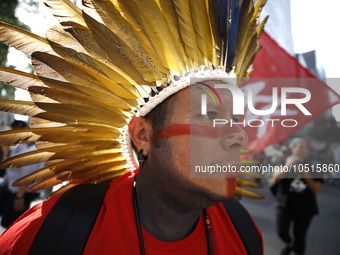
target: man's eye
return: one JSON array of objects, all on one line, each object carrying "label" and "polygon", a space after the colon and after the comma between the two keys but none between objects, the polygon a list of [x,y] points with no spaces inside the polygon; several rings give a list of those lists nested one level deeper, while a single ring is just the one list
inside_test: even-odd
[{"label": "man's eye", "polygon": [[217,113],[212,111],[211,112],[207,112],[206,117],[207,119],[212,120],[216,118]]},{"label": "man's eye", "polygon": [[238,122],[239,120],[240,119],[235,117],[231,119],[235,122]]}]

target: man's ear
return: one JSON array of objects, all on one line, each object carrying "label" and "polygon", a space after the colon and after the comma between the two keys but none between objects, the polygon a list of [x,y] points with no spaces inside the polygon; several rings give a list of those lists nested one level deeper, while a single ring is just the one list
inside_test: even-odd
[{"label": "man's ear", "polygon": [[152,126],[151,122],[142,117],[133,117],[130,122],[129,125],[129,131],[130,137],[137,149],[137,151],[143,150],[143,156],[147,156],[149,154],[151,141],[152,133]]}]

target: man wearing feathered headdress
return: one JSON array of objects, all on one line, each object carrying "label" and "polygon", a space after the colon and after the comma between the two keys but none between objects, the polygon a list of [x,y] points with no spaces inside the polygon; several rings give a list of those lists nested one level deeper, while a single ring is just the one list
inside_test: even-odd
[{"label": "man wearing feathered headdress", "polygon": [[[245,209],[234,198],[236,178],[241,164],[240,151],[247,143],[247,135],[237,126],[213,127],[214,119],[235,120],[239,117],[233,113],[233,95],[224,85],[240,86],[249,73],[248,69],[259,49],[257,45],[265,22],[256,24],[265,1],[237,0],[154,0],[134,1],[84,0],[82,12],[67,0],[43,0],[45,4],[59,20],[59,24],[47,31],[45,39],[3,23],[0,29],[1,40],[10,46],[14,46],[31,56],[37,76],[1,67],[1,81],[30,90],[34,102],[2,101],[0,105],[2,110],[21,113],[33,117],[31,128],[17,132],[1,132],[3,144],[13,144],[23,141],[36,141],[38,148],[36,152],[22,155],[2,162],[2,166],[13,166],[48,161],[47,166],[17,181],[15,185],[35,183],[31,191],[50,187],[67,180],[68,184],[58,190],[45,202],[31,209],[4,233],[0,240],[0,247],[5,254],[236,254],[263,254],[261,234]],[[211,166],[225,170],[214,176]],[[134,158],[133,150],[137,151],[138,165]],[[238,188],[238,193],[245,194],[244,190]],[[209,100],[201,94],[211,95]]]}]

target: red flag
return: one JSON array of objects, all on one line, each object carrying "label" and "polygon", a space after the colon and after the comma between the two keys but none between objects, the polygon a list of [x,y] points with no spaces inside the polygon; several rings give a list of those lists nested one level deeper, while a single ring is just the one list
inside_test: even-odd
[{"label": "red flag", "polygon": [[[248,136],[249,141],[246,147],[254,151],[253,155],[262,151],[268,146],[279,142],[285,139],[309,122],[320,115],[325,111],[336,104],[340,103],[340,96],[323,82],[315,77],[305,68],[299,64],[297,60],[286,52],[272,39],[264,32],[260,42],[263,47],[256,57],[253,67],[257,70],[250,77],[258,79],[251,79],[241,88],[247,91],[247,89],[252,88],[253,94],[252,98],[254,108],[258,110],[269,109],[273,103],[273,87],[277,87],[278,105],[275,111],[269,115],[261,116],[250,113],[248,105],[245,111],[245,130]],[[307,115],[294,104],[286,104],[286,115],[282,115],[282,107],[281,100],[284,95],[281,93],[283,88],[289,87],[297,87],[307,89],[311,96],[310,100],[302,105],[311,115]],[[303,98],[307,96],[300,93],[286,93],[286,98],[291,99]],[[293,122],[294,119],[297,123]]]}]

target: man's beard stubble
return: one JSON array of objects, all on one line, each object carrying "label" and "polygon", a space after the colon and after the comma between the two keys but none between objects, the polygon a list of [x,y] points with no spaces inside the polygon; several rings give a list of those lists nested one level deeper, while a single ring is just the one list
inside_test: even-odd
[{"label": "man's beard stubble", "polygon": [[[152,185],[154,185],[154,190],[158,191],[162,197],[166,200],[169,205],[175,208],[182,208],[183,211],[189,211],[203,209],[214,205],[226,199],[227,196],[213,193],[213,192],[195,183],[191,179],[184,176],[176,166],[171,148],[167,137],[152,144],[150,151],[150,155],[156,155],[153,157],[149,157],[149,164],[145,165],[153,175],[149,177],[152,178]],[[186,169],[186,171],[190,171],[190,169]]]}]

